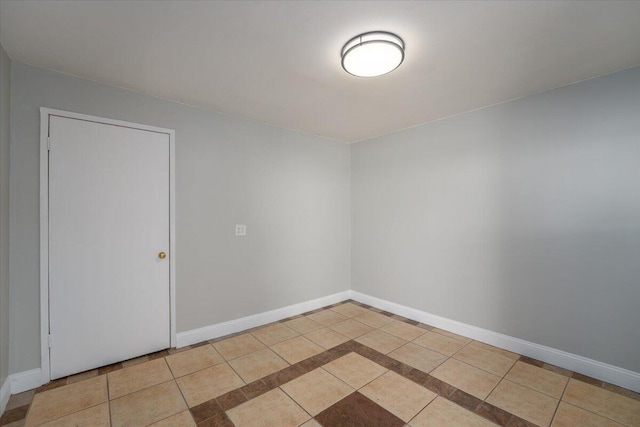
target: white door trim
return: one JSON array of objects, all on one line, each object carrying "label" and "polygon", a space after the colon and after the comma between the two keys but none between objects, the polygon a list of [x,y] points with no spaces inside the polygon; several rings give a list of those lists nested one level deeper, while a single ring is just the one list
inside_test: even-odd
[{"label": "white door trim", "polygon": [[48,341],[49,329],[49,208],[48,204],[49,196],[48,146],[49,116],[57,116],[125,127],[168,134],[170,139],[169,158],[169,174],[170,178],[169,189],[170,195],[169,219],[170,287],[170,347],[176,347],[175,258],[175,130],[168,129],[109,119],[42,107],[40,111],[41,118],[40,133],[40,302],[41,324],[41,359],[42,385],[50,381],[49,343]]}]

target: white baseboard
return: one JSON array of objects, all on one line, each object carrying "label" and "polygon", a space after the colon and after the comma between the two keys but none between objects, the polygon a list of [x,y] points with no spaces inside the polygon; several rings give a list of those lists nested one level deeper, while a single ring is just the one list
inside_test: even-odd
[{"label": "white baseboard", "polygon": [[347,290],[339,293],[281,308],[262,313],[220,323],[184,332],[177,333],[177,346],[178,348],[216,338],[266,324],[339,302],[350,299],[351,291]]},{"label": "white baseboard", "polygon": [[408,307],[364,294],[356,291],[351,291],[351,299],[420,322],[507,350],[570,370],[635,391],[640,393],[640,373],[635,372],[570,353],[509,336],[453,320]]},{"label": "white baseboard", "polygon": [[42,370],[39,368],[31,370],[9,375],[9,379],[11,383],[11,394],[15,394],[19,393],[36,388],[43,384],[42,381]]},{"label": "white baseboard", "polygon": [[[432,314],[358,292],[349,290],[313,300],[205,327],[183,332],[177,334],[177,347],[182,347],[234,333],[276,321],[349,299],[353,299],[359,302],[420,322],[551,364],[632,390],[640,393],[640,373],[635,372],[566,352]],[[42,384],[42,370],[39,368],[10,375],[0,389],[0,415],[11,395],[38,387]]]},{"label": "white baseboard", "polygon": [[0,388],[0,417],[3,414],[7,404],[11,395],[11,383],[9,378],[6,378],[6,379]]},{"label": "white baseboard", "polygon": [[2,415],[11,395],[12,395],[33,389],[42,385],[42,370],[39,368],[19,373],[9,375],[0,389],[0,416]]}]

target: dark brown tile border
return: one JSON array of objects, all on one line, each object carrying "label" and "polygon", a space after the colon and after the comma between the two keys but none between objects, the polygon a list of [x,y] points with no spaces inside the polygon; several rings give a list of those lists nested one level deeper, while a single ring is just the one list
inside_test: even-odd
[{"label": "dark brown tile border", "polygon": [[[477,414],[501,426],[510,427],[529,427],[533,424],[495,406],[483,401],[432,376],[355,341],[351,340],[346,342],[230,392],[190,409],[192,415],[198,426],[233,426],[225,412],[280,386],[349,353],[354,352],[424,387],[456,404]],[[205,345],[214,343],[248,333],[257,329],[326,310],[347,303],[351,303],[370,310],[427,330],[433,327],[351,300],[347,300],[340,303],[318,309],[280,321],[177,349],[164,350],[147,355],[148,360],[158,359]],[[599,387],[626,397],[640,401],[640,394],[626,389],[525,356],[520,356],[520,361]],[[24,419],[30,405],[26,405],[6,411],[0,419],[0,426]],[[51,382],[35,389],[35,394],[68,385],[68,376]],[[123,369],[122,362],[98,368],[98,376]]]},{"label": "dark brown tile border", "polygon": [[314,418],[324,426],[333,426],[368,427],[372,426],[401,427],[405,425],[403,421],[393,414],[357,391],[347,396],[323,411]]},{"label": "dark brown tile border", "polygon": [[149,360],[153,360],[165,357],[169,355],[168,350],[163,350],[147,355],[149,359]]},{"label": "dark brown tile border", "polygon": [[544,364],[545,363],[538,360],[525,356],[520,356],[519,361],[538,367],[543,367]]},{"label": "dark brown tile border", "polygon": [[298,315],[297,315],[285,318],[278,321],[276,322],[279,323],[285,323],[289,321],[304,317],[304,315],[302,314]]},{"label": "dark brown tile border", "polygon": [[191,414],[196,424],[214,417],[219,414],[224,413],[224,411],[220,406],[215,398],[211,400],[190,408]]},{"label": "dark brown tile border", "polygon": [[640,393],[637,393],[631,390],[626,389],[616,385],[605,382],[603,382],[603,388],[614,393],[630,398],[635,400],[640,401]]},{"label": "dark brown tile border", "polygon": [[228,417],[227,414],[223,412],[223,413],[217,415],[207,420],[197,424],[197,427],[235,427]]},{"label": "dark brown tile border", "polygon": [[211,344],[207,341],[204,341],[202,342],[190,345],[191,350],[192,349]]},{"label": "dark brown tile border", "polygon": [[185,347],[177,348],[172,348],[166,349],[170,356],[171,355],[183,352],[191,349],[193,347],[191,346],[183,346]]},{"label": "dark brown tile border", "polygon": [[420,328],[425,329],[426,331],[430,331],[434,328],[432,326],[428,325],[418,322],[415,326],[419,327]]},{"label": "dark brown tile border", "polygon": [[269,376],[262,378],[262,380],[269,389],[273,389],[279,387],[279,386],[297,378],[309,372],[308,368],[303,365],[295,364],[288,367],[269,375]]},{"label": "dark brown tile border", "polygon": [[464,408],[474,412],[478,406],[482,403],[482,400],[471,395],[461,390],[458,389],[452,393],[448,396],[446,398],[452,402]]},{"label": "dark brown tile border", "polygon": [[520,356],[519,361],[565,376],[597,387],[606,389],[608,391],[636,400],[640,401],[640,393],[635,392],[600,380],[550,364],[525,356]]},{"label": "dark brown tile border", "polygon": [[483,402],[475,409],[475,413],[500,426],[506,426],[511,419],[513,415],[487,402]]},{"label": "dark brown tile border", "polygon": [[225,340],[239,336],[250,332],[247,330],[235,333],[230,334],[212,339],[208,340],[207,342],[211,344],[217,343],[217,342]]},{"label": "dark brown tile border", "polygon": [[216,398],[218,405],[225,411],[233,408],[249,400],[240,389],[236,389],[223,395]]},{"label": "dark brown tile border", "polygon": [[576,380],[590,384],[600,388],[603,388],[603,382],[594,378],[575,372],[573,372],[571,378],[576,379]]},{"label": "dark brown tile border", "polygon": [[571,377],[573,372],[567,369],[556,366],[551,364],[545,363],[544,363],[542,367],[544,369],[558,374],[567,377]]},{"label": "dark brown tile border", "polygon": [[429,375],[426,381],[422,385],[426,388],[433,392],[438,394],[444,397],[447,397],[457,390],[456,388],[434,377]]},{"label": "dark brown tile border", "polygon": [[247,398],[249,400],[259,396],[271,390],[271,388],[265,384],[262,380],[257,380],[255,381],[240,388],[240,389]]},{"label": "dark brown tile border", "polygon": [[101,375],[116,371],[122,369],[123,369],[123,367],[121,363],[114,363],[116,364],[109,365],[99,368],[98,369],[98,375]]},{"label": "dark brown tile border", "polygon": [[303,316],[307,316],[324,311],[327,309],[325,308],[321,308],[317,309],[304,313]]},{"label": "dark brown tile border", "polygon": [[30,405],[26,405],[11,409],[5,411],[0,418],[0,426],[6,425],[14,422],[22,420],[25,418]]}]

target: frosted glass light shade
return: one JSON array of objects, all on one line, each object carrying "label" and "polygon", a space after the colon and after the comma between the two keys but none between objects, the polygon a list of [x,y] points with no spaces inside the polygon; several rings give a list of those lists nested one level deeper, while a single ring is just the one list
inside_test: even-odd
[{"label": "frosted glass light shade", "polygon": [[377,31],[373,32],[364,33],[353,38],[346,43],[342,50],[342,67],[349,73],[356,76],[365,77],[372,77],[386,74],[396,69],[404,61],[404,43],[402,39],[394,34],[386,32]]}]

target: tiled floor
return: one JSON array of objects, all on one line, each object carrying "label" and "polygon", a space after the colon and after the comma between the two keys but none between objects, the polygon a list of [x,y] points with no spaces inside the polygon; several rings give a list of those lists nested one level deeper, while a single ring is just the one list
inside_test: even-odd
[{"label": "tiled floor", "polygon": [[54,381],[36,390],[12,396],[0,421],[0,426],[278,426],[491,426],[640,426],[640,395],[600,381],[353,302],[349,301],[269,325],[178,350],[172,349]]}]

